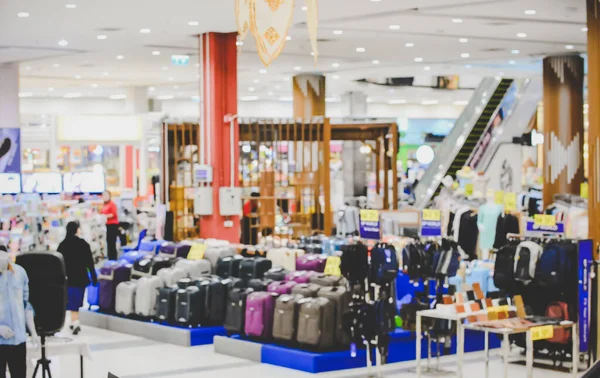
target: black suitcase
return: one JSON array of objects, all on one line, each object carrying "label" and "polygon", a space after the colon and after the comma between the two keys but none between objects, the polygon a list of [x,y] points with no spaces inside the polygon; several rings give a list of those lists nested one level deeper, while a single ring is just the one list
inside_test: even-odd
[{"label": "black suitcase", "polygon": [[253,292],[253,289],[235,288],[229,291],[224,326],[227,331],[231,333],[243,333],[244,331],[246,306],[246,299],[249,294]]},{"label": "black suitcase", "polygon": [[244,259],[242,256],[236,255],[232,256],[223,257],[219,258],[216,267],[216,273],[219,277],[223,278],[234,277],[239,277],[239,270],[241,261]]},{"label": "black suitcase", "polygon": [[272,280],[266,279],[263,280],[259,279],[251,279],[248,283],[248,288],[250,288],[257,292],[266,291],[269,284],[273,282]]},{"label": "black suitcase", "polygon": [[222,283],[226,286],[227,286],[228,291],[234,288],[245,288],[246,284],[242,279],[234,277],[230,277],[222,280]]},{"label": "black suitcase", "polygon": [[255,278],[259,279],[263,278],[266,272],[272,268],[272,262],[265,258],[259,257],[257,258],[245,258],[241,261],[239,274],[240,278],[249,280]]},{"label": "black suitcase", "polygon": [[201,290],[195,286],[191,286],[184,289],[179,289],[176,294],[175,319],[176,322],[181,325],[192,326],[196,326],[200,324],[202,320],[203,304],[203,298]]},{"label": "black suitcase", "polygon": [[274,281],[283,281],[285,280],[285,276],[290,272],[280,267],[274,267],[276,268],[272,268],[265,273],[264,278],[266,279],[270,279]]},{"label": "black suitcase", "polygon": [[177,283],[178,288],[182,289],[186,289],[187,287],[192,286],[193,282],[190,278],[182,278],[184,279],[180,279]]},{"label": "black suitcase", "polygon": [[202,316],[202,325],[222,325],[225,318],[225,311],[227,296],[227,287],[219,278],[211,278],[207,279],[199,280],[198,285],[203,297],[204,303],[204,310]]},{"label": "black suitcase", "polygon": [[159,256],[155,256],[157,257],[152,258],[153,263],[152,264],[152,275],[156,275],[158,271],[164,268],[167,268],[171,267],[174,263],[176,259]]},{"label": "black suitcase", "polygon": [[153,267],[155,263],[154,258],[144,258],[139,260],[134,263],[131,276],[134,278],[141,278],[139,277],[154,275],[153,271]]},{"label": "black suitcase", "polygon": [[159,321],[164,321],[168,323],[174,323],[175,308],[176,302],[176,294],[179,289],[176,285],[171,287],[163,287],[158,290],[156,308],[156,316]]}]

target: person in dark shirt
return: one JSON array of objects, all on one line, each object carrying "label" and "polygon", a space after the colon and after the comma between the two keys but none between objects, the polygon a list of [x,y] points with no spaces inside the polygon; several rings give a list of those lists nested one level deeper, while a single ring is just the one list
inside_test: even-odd
[{"label": "person in dark shirt", "polygon": [[91,281],[95,286],[97,283],[97,277],[90,245],[83,239],[78,236],[80,228],[79,222],[69,222],[66,227],[66,237],[59,245],[57,251],[63,255],[68,279],[68,303],[67,308],[71,313],[71,328],[75,336],[81,331],[79,320],[79,310],[83,305],[85,289],[90,283],[90,275]]},{"label": "person in dark shirt", "polygon": [[252,227],[258,224],[258,219],[252,217],[252,214],[256,213],[258,209],[258,202],[257,198],[261,195],[257,192],[251,192],[251,199],[245,202],[243,206],[242,228],[241,243],[247,245],[254,245],[258,244],[258,231],[256,227]]}]

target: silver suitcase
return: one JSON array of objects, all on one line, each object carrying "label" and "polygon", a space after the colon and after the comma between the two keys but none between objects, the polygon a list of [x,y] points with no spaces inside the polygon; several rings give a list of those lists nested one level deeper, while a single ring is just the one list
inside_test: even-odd
[{"label": "silver suitcase", "polygon": [[135,310],[136,314],[145,317],[154,317],[156,313],[156,301],[158,290],[164,286],[163,280],[157,276],[141,277],[137,282],[137,287],[135,299]]},{"label": "silver suitcase", "polygon": [[214,274],[216,270],[217,261],[218,263],[219,258],[224,257],[232,256],[236,254],[235,248],[227,246],[228,247],[208,247],[205,252],[205,259],[209,260],[211,265],[211,269]]},{"label": "silver suitcase", "polygon": [[176,284],[179,280],[188,276],[186,272],[182,269],[177,267],[172,267],[170,268],[163,268],[157,272],[157,276],[161,278],[166,286],[171,286]]},{"label": "silver suitcase", "polygon": [[118,285],[116,290],[115,309],[116,313],[127,316],[130,315],[135,314],[135,298],[136,294],[137,282],[135,281],[126,281],[128,282],[123,282]]},{"label": "silver suitcase", "polygon": [[212,268],[210,261],[203,259],[201,260],[181,260],[176,263],[175,267],[184,270],[189,278],[197,278],[202,276],[211,274]]}]

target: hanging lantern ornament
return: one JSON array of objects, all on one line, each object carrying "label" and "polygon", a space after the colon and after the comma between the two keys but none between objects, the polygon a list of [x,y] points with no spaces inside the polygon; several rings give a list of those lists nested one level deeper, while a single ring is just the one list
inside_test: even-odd
[{"label": "hanging lantern ornament", "polygon": [[[241,42],[245,39],[249,30],[253,34],[256,41],[259,57],[265,66],[269,66],[281,53],[287,40],[288,33],[292,23],[295,6],[295,0],[235,0],[236,21]],[[317,43],[318,19],[317,0],[305,0],[307,11],[307,23],[316,65],[318,56]]]}]

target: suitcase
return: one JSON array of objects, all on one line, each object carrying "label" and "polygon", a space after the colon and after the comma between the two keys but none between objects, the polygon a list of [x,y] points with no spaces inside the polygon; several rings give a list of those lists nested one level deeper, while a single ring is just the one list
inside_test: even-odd
[{"label": "suitcase", "polygon": [[211,265],[209,261],[204,259],[200,260],[189,260],[183,259],[178,261],[175,265],[175,267],[182,269],[186,272],[189,278],[198,278],[202,276],[211,274],[212,269]]},{"label": "suitcase", "polygon": [[135,301],[135,313],[140,316],[147,317],[154,317],[156,314],[156,305],[158,290],[164,286],[164,284],[161,278],[154,276],[140,278],[137,282],[137,287]]},{"label": "suitcase", "polygon": [[135,301],[137,285],[137,282],[133,281],[128,281],[120,283],[117,287],[116,291],[115,306],[115,313],[122,315],[127,316],[135,314]]},{"label": "suitcase", "polygon": [[252,289],[238,288],[234,288],[229,291],[226,310],[226,315],[224,323],[224,328],[231,333],[239,333],[244,332],[246,301],[248,295],[254,291]]},{"label": "suitcase", "polygon": [[218,278],[211,277],[205,279],[199,280],[196,284],[200,290],[203,298],[204,307],[201,316],[201,323],[203,326],[210,325],[215,326],[222,325],[225,319],[225,315],[227,295],[227,286]]},{"label": "suitcase", "polygon": [[212,269],[212,272],[216,272],[216,268],[219,258],[224,257],[233,256],[235,253],[235,249],[231,247],[226,246],[220,247],[208,246],[205,252],[204,258],[210,261]]},{"label": "suitcase", "polygon": [[99,302],[99,286],[97,285],[95,286],[91,284],[87,287],[87,302],[89,306],[89,310],[90,309],[94,306],[98,306]]},{"label": "suitcase", "polygon": [[350,343],[350,338],[343,325],[344,323],[344,314],[349,310],[349,306],[351,299],[351,293],[344,287],[323,287],[318,291],[317,296],[329,299],[334,304],[335,308],[334,313],[335,311],[335,345],[341,347],[347,347]]},{"label": "suitcase", "polygon": [[271,283],[270,283],[267,288],[268,293],[269,292],[274,293],[279,295],[290,294],[292,289],[297,283],[293,281],[284,282],[282,281],[276,281]]},{"label": "suitcase", "polygon": [[152,256],[153,254],[152,252],[142,251],[133,251],[129,252],[123,253],[119,260],[123,261],[129,264],[136,264],[134,263],[149,256]]},{"label": "suitcase", "polygon": [[216,268],[216,274],[222,278],[235,277],[239,277],[239,272],[240,264],[244,257],[237,255],[233,255],[235,256],[231,256],[223,257],[219,258]]},{"label": "suitcase", "polygon": [[267,286],[274,281],[269,280],[253,279],[252,279],[248,281],[247,286],[247,287],[252,289],[257,292],[267,291]]},{"label": "suitcase", "polygon": [[123,265],[118,262],[112,261],[108,261],[100,270],[100,275],[98,276],[99,286],[99,306],[102,311],[109,312],[113,312],[115,308],[116,289],[119,284],[130,280],[131,276],[131,265],[127,264]]},{"label": "suitcase", "polygon": [[153,270],[154,260],[152,256],[147,256],[140,260],[136,261],[133,265],[132,278],[138,278],[146,276],[149,276],[153,275]]},{"label": "suitcase", "polygon": [[284,281],[286,276],[286,275],[290,272],[285,269],[280,267],[275,267],[270,269],[265,273],[264,278],[266,279],[270,279],[274,281]]},{"label": "suitcase", "polygon": [[272,267],[272,262],[265,258],[245,258],[241,261],[240,268],[240,278],[248,280],[254,278],[262,279],[267,271],[269,271]]},{"label": "suitcase", "polygon": [[152,264],[152,275],[157,275],[158,271],[162,270],[160,269],[168,268],[174,265],[178,261],[177,258],[167,257],[161,256],[157,256],[152,258],[153,263]]},{"label": "suitcase", "polygon": [[321,288],[321,286],[315,284],[305,283],[301,283],[294,286],[291,291],[292,294],[297,294],[307,298],[312,297],[316,297],[318,292]]},{"label": "suitcase", "polygon": [[310,283],[311,283],[326,287],[333,286],[340,286],[343,281],[342,277],[325,275],[326,274],[314,274],[310,279]]},{"label": "suitcase", "polygon": [[326,263],[326,259],[319,255],[308,254],[303,256],[298,257],[296,263],[296,269],[299,271],[313,271],[323,273],[325,268]]},{"label": "suitcase", "polygon": [[160,248],[160,246],[166,241],[160,240],[143,240],[140,244],[139,251],[147,252],[151,252],[153,254],[157,254]]},{"label": "suitcase", "polygon": [[175,256],[171,256],[186,259],[190,250],[192,246],[193,245],[188,243],[184,242],[176,245]]},{"label": "suitcase", "polygon": [[302,252],[298,254],[297,250],[293,250],[288,248],[272,248],[267,253],[267,259],[271,260],[274,266],[278,266],[283,268],[287,270],[296,270],[296,258],[304,254],[304,251],[300,251]]},{"label": "suitcase", "polygon": [[234,288],[245,288],[247,287],[246,282],[239,278],[234,277],[230,277],[222,280],[222,283],[226,286],[228,290],[230,290]]},{"label": "suitcase", "polygon": [[179,280],[178,279],[177,286],[180,289],[185,289],[190,286],[192,286],[194,282],[192,279],[188,278],[183,278]]},{"label": "suitcase", "polygon": [[190,286],[184,289],[178,289],[176,292],[176,298],[175,313],[174,317],[176,322],[181,325],[196,326],[202,323],[202,314],[204,310],[204,297],[201,289],[195,286]]},{"label": "suitcase", "polygon": [[159,289],[157,294],[156,309],[156,316],[159,321],[163,321],[171,324],[174,323],[175,310],[176,302],[176,294],[179,289],[176,285],[171,287],[163,287]]},{"label": "suitcase", "polygon": [[177,247],[175,243],[171,242],[165,242],[159,247],[158,254],[161,255],[171,257],[177,256],[176,255],[176,251]]},{"label": "suitcase", "polygon": [[303,297],[300,295],[282,295],[276,299],[273,320],[273,328],[272,335],[274,339],[285,341],[294,341],[296,337],[296,329],[298,322],[298,303]]},{"label": "suitcase", "polygon": [[312,277],[314,273],[310,271],[295,271],[287,274],[285,278],[286,281],[294,281],[298,283],[309,283],[311,278]]},{"label": "suitcase", "polygon": [[319,296],[318,298],[306,298],[299,301],[299,310],[297,332],[297,341],[302,344],[320,349],[320,350],[332,348],[335,344],[335,306],[331,300]]},{"label": "suitcase", "polygon": [[247,336],[258,337],[265,339],[270,339],[272,334],[273,324],[274,306],[276,294],[264,292],[255,292],[248,295],[246,302],[245,321],[244,329]]},{"label": "suitcase", "polygon": [[176,285],[179,280],[187,277],[187,273],[182,269],[174,267],[170,267],[168,268],[164,268],[158,271],[157,276],[163,280],[165,286],[171,286]]}]

